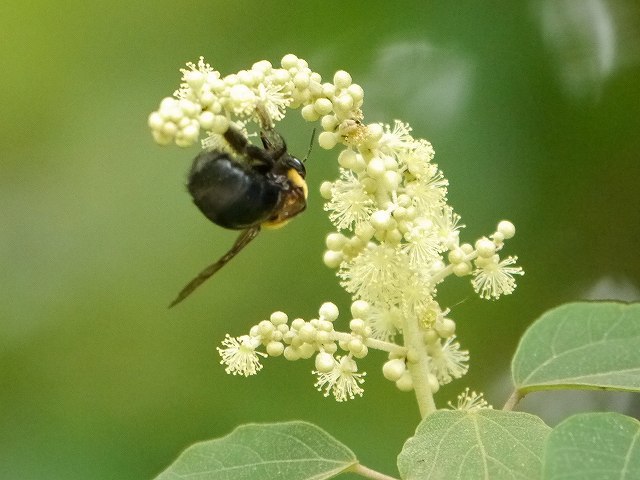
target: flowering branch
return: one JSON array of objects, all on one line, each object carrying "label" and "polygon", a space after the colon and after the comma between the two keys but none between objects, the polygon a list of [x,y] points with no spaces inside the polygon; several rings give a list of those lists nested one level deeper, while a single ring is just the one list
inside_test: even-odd
[{"label": "flowering branch", "polygon": [[342,402],[362,394],[365,372],[359,372],[356,361],[366,357],[370,348],[386,351],[389,359],[382,367],[383,375],[403,391],[414,390],[423,417],[436,409],[433,396],[441,386],[467,373],[469,356],[456,340],[455,323],[437,301],[437,285],[451,275],[471,278],[472,287],[483,299],[495,299],[515,291],[515,276],[524,274],[521,268],[514,266],[517,257],[499,257],[505,241],[515,235],[515,227],[508,221],[500,221],[495,232],[472,243],[460,243],[460,217],[446,201],[448,182],[433,160],[435,153],[429,141],[413,138],[411,126],[396,119],[392,125],[363,123],[363,90],[346,71],[336,71],[331,82],[322,82],[321,76],[309,68],[307,62],[291,54],[283,57],[280,69],[265,61],[256,62],[250,69],[223,77],[202,59],[196,64],[189,63],[182,71],[182,83],[173,96],[162,100],[159,109],[151,114],[148,122],[157,143],[191,146],[205,130],[204,149],[228,149],[223,136],[231,124],[248,135],[252,123],[259,129],[283,119],[287,109],[299,108],[305,121],[319,121],[322,129],[317,142],[327,150],[340,145],[338,180],[322,183],[320,194],[326,199],[325,209],[336,230],[327,236],[323,263],[336,270],[341,285],[353,298],[348,332],[334,329],[339,312],[332,302],[321,305],[318,317],[307,321],[297,318],[289,323],[286,313],[276,312],[250,329],[250,334],[235,338],[227,336],[219,351],[228,373],[249,376],[262,369],[261,358],[281,355],[288,360],[315,358],[316,388]]}]

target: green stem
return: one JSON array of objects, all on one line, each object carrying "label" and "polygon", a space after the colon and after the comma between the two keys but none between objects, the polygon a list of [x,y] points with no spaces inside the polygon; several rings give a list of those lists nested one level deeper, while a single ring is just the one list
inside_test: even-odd
[{"label": "green stem", "polygon": [[376,471],[362,465],[358,463],[348,470],[352,472],[360,475],[367,478],[375,480],[398,480],[394,477],[392,477]]},{"label": "green stem", "polygon": [[[390,342],[386,342],[382,340],[372,338],[368,338],[363,342],[367,347],[372,348],[390,353],[396,354],[400,357],[406,356],[406,348],[402,346]],[[332,336],[334,340],[343,341],[348,341],[354,337],[351,333],[341,332],[334,332]]]},{"label": "green stem", "polygon": [[[453,273],[453,269],[454,265],[450,264],[444,268],[435,273],[431,278],[430,281],[434,286],[442,280],[449,275]],[[465,256],[464,261],[469,261],[474,260],[478,255],[476,250]]]},{"label": "green stem", "polygon": [[422,419],[437,410],[433,397],[433,393],[429,384],[428,377],[430,373],[429,363],[429,359],[424,341],[422,332],[418,323],[418,319],[414,317],[408,319],[405,317],[403,328],[403,334],[405,346],[408,352],[407,360],[407,364],[412,380],[414,391]]},{"label": "green stem", "polygon": [[502,410],[506,411],[510,411],[514,409],[517,405],[520,400],[525,396],[522,394],[516,389],[513,392],[503,407]]}]

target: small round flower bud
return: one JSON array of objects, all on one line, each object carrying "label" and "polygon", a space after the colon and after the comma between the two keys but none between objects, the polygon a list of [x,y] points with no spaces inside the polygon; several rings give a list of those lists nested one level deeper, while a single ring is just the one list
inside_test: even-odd
[{"label": "small round flower bud", "polygon": [[220,134],[224,134],[228,130],[229,126],[229,120],[223,115],[216,115],[214,119],[210,128],[212,132]]},{"label": "small round flower bud", "polygon": [[463,243],[465,244],[460,245],[460,247],[465,254],[466,255],[467,255],[473,252],[474,249],[472,245],[468,243]]},{"label": "small round flower bud", "polygon": [[513,237],[515,234],[515,226],[511,222],[504,220],[500,222],[499,223],[497,227],[497,231],[503,235],[505,239],[509,239]]},{"label": "small round flower bud", "polygon": [[382,210],[378,210],[371,215],[371,222],[372,226],[378,230],[385,230],[390,228],[391,224],[391,215],[388,211]]},{"label": "small round flower bud", "polygon": [[315,340],[315,336],[316,330],[311,324],[307,323],[306,323],[299,329],[298,334],[299,332],[299,337],[305,342],[309,343],[314,341]]},{"label": "small round flower bud", "polygon": [[413,382],[410,373],[406,370],[399,379],[395,382],[396,386],[399,390],[404,392],[408,392],[413,390]]},{"label": "small round flower bud", "polygon": [[251,69],[254,70],[264,72],[270,72],[273,68],[271,63],[267,60],[263,60],[256,62],[252,65]]},{"label": "small round flower bud", "polygon": [[328,150],[334,148],[338,141],[338,136],[334,133],[325,131],[320,134],[318,138],[318,142],[321,148]]},{"label": "small round flower bud", "polygon": [[382,136],[384,133],[383,125],[377,123],[366,125],[370,136],[372,140],[379,140]]},{"label": "small round flower bud", "polygon": [[471,265],[467,262],[462,262],[454,265],[453,269],[453,273],[457,276],[462,277],[470,274],[472,270]]},{"label": "small round flower bud", "polygon": [[385,239],[386,242],[392,245],[396,245],[400,243],[403,237],[402,233],[397,229],[391,229],[393,230],[388,230]]},{"label": "small round flower bud", "polygon": [[327,115],[333,111],[333,105],[331,101],[327,98],[319,98],[315,101],[313,106],[316,112],[320,115]]},{"label": "small round flower bud", "polygon": [[323,97],[330,98],[334,98],[336,94],[336,86],[330,83],[323,83],[322,86],[321,94]]},{"label": "small round flower bud", "polygon": [[356,152],[350,149],[345,149],[340,153],[338,157],[338,164],[344,168],[351,169],[356,165],[357,161],[357,156]]},{"label": "small round flower bud", "polygon": [[323,261],[326,266],[333,269],[338,268],[341,264],[344,258],[343,253],[339,251],[327,250],[323,256]]},{"label": "small round flower bud", "polygon": [[415,219],[417,214],[417,209],[413,206],[411,205],[406,208],[406,219],[410,221],[411,220]]},{"label": "small round flower bud", "polygon": [[371,177],[376,178],[383,176],[386,170],[384,165],[384,161],[377,157],[368,162],[367,168],[367,172]]},{"label": "small round flower bud", "polygon": [[183,80],[193,89],[196,90],[201,87],[204,83],[205,77],[201,71],[195,70],[190,70],[184,74]]},{"label": "small round flower bud", "polygon": [[351,305],[350,311],[354,318],[365,318],[368,314],[370,307],[369,303],[363,300],[355,300]]},{"label": "small round flower bud", "polygon": [[339,316],[339,312],[338,307],[334,304],[330,302],[326,302],[321,305],[319,310],[319,314],[322,319],[332,322],[336,320]]},{"label": "small round flower bud", "polygon": [[148,126],[153,129],[156,130],[160,130],[164,124],[164,120],[162,116],[156,111],[156,112],[151,113],[148,118]]},{"label": "small round flower bud", "polygon": [[332,198],[332,193],[333,183],[329,181],[323,181],[320,187],[320,193],[323,198],[328,200]]},{"label": "small round flower bud", "polygon": [[334,131],[338,125],[339,124],[339,120],[337,119],[335,115],[333,115],[327,114],[329,115],[324,115],[321,120],[321,125],[324,131]]},{"label": "small round flower bud", "polygon": [[405,363],[403,359],[393,359],[386,362],[383,366],[383,375],[387,380],[395,382],[399,380],[406,371],[406,367]]},{"label": "small round flower bud", "polygon": [[358,338],[352,338],[348,343],[348,349],[351,353],[356,354],[358,353],[365,347],[362,341]]},{"label": "small round flower bud", "polygon": [[303,343],[298,350],[300,355],[300,358],[304,359],[308,359],[312,357],[316,351],[316,350],[315,346],[309,343]]},{"label": "small round flower bud", "polygon": [[324,343],[321,345],[325,352],[332,354],[332,355],[336,353],[338,349],[338,345],[333,342],[329,342],[331,343]]},{"label": "small round flower bud", "polygon": [[320,117],[320,114],[315,110],[313,105],[305,105],[301,110],[301,114],[304,120],[311,122],[317,121]]},{"label": "small round flower bud", "polygon": [[440,337],[444,338],[448,338],[454,334],[456,329],[456,325],[454,320],[447,318],[445,318],[435,323],[435,328]]},{"label": "small round flower bud", "polygon": [[297,66],[298,62],[298,58],[293,54],[287,54],[282,58],[281,62],[281,66],[286,69],[293,68]]},{"label": "small round flower bud", "polygon": [[367,242],[374,236],[375,232],[375,228],[368,223],[362,223],[356,227],[355,233],[358,238],[365,242]]},{"label": "small round flower bud", "polygon": [[354,103],[359,104],[362,100],[364,96],[364,92],[361,86],[357,84],[351,84],[347,89],[348,93],[354,98]]},{"label": "small round flower bud", "polygon": [[300,359],[300,354],[298,350],[298,349],[289,346],[285,348],[283,353],[285,358],[286,359],[290,361],[295,361]]},{"label": "small round flower bud", "polygon": [[450,251],[448,255],[448,259],[451,264],[457,264],[463,261],[465,256],[464,252],[459,248],[456,249],[451,251]]},{"label": "small round flower bud", "polygon": [[335,99],[334,104],[334,108],[339,111],[347,111],[351,110],[354,104],[354,100],[349,94],[343,94]]},{"label": "small round flower bud", "polygon": [[284,312],[278,311],[271,314],[270,319],[271,323],[276,326],[280,325],[285,324],[288,322],[288,317]]},{"label": "small round flower bud", "polygon": [[478,257],[475,259],[475,263],[478,268],[481,268],[486,267],[492,264],[495,264],[499,263],[499,257],[497,254],[489,257]]},{"label": "small round flower bud", "polygon": [[303,319],[299,318],[295,318],[291,323],[291,328],[294,330],[299,331],[306,323]]},{"label": "small round flower bud", "polygon": [[293,82],[296,88],[300,90],[306,89],[309,85],[310,81],[310,77],[308,73],[306,72],[297,72],[293,78]]},{"label": "small round flower bud", "polygon": [[316,340],[315,338],[316,343],[321,344],[325,344],[331,342],[331,336],[329,332],[327,331],[317,331],[316,334]]},{"label": "small round flower bud", "polygon": [[361,359],[366,357],[368,353],[368,348],[367,346],[363,344],[361,348],[357,351],[352,350],[352,353],[354,357]]},{"label": "small round flower bud", "polygon": [[388,170],[384,172],[382,179],[382,184],[387,190],[392,191],[396,191],[402,179],[398,172]]},{"label": "small round flower bud", "polygon": [[208,91],[202,93],[200,97],[200,104],[204,107],[202,108],[208,107],[208,110],[215,114],[219,114],[222,110],[221,104],[216,101],[215,93]]},{"label": "small round flower bud", "polygon": [[439,341],[440,337],[438,334],[433,328],[430,328],[424,332],[424,336],[423,336],[425,344],[430,345],[428,344],[433,344],[438,341]]},{"label": "small round flower bud", "polygon": [[203,129],[209,130],[211,129],[213,125],[215,120],[215,116],[212,112],[208,111],[205,111],[200,114],[198,118],[198,121],[200,125]]},{"label": "small round flower bud", "polygon": [[336,87],[341,88],[346,88],[350,86],[352,82],[351,75],[347,72],[343,70],[339,70],[334,74],[333,81]]},{"label": "small round flower bud", "polygon": [[349,326],[352,332],[358,333],[358,334],[362,332],[366,325],[366,324],[363,319],[357,318],[355,318],[350,321]]},{"label": "small round flower bud", "polygon": [[273,323],[269,321],[265,320],[262,320],[258,325],[258,329],[261,336],[265,337],[271,334],[275,329],[275,327]]},{"label": "small round flower bud", "polygon": [[316,328],[320,331],[328,332],[332,332],[334,330],[333,323],[330,321],[326,319],[323,318],[318,320],[317,326]]},{"label": "small round flower bud", "polygon": [[318,372],[323,373],[328,373],[332,371],[334,367],[335,362],[333,356],[326,352],[321,352],[316,355],[315,360],[315,367]]},{"label": "small round flower bud", "polygon": [[168,121],[166,122],[165,122],[162,128],[162,133],[166,135],[171,137],[175,136],[178,130],[177,126],[174,122]]},{"label": "small round flower bud", "polygon": [[340,251],[344,246],[348,239],[344,235],[340,233],[332,233],[327,235],[325,242],[325,244],[329,250]]},{"label": "small round flower bud", "polygon": [[401,206],[399,206],[394,209],[393,214],[394,218],[397,220],[403,220],[406,216],[406,212],[407,214],[406,208]]},{"label": "small round flower bud", "polygon": [[347,245],[344,247],[350,249],[354,252],[358,252],[365,247],[366,243],[364,240],[359,237],[356,236],[349,239]]},{"label": "small round flower bud", "polygon": [[284,345],[280,342],[274,341],[268,343],[266,347],[266,351],[269,356],[276,357],[282,355],[285,349]]},{"label": "small round flower bud", "polygon": [[196,104],[186,99],[180,99],[179,102],[179,106],[182,111],[186,116],[191,117],[195,117],[199,113],[200,109],[199,105]]},{"label": "small round flower bud", "polygon": [[487,258],[493,256],[496,250],[496,246],[494,242],[485,237],[483,237],[476,241],[475,246],[479,256]]}]

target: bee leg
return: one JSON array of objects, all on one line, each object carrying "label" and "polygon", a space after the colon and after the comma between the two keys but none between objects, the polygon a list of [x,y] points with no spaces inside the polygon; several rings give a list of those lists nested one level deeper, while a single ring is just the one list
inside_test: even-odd
[{"label": "bee leg", "polygon": [[[283,139],[281,142],[281,150],[278,150],[277,155],[274,155],[271,150],[268,149],[267,144],[265,144],[265,149],[259,148],[258,146],[251,144],[241,131],[230,125],[227,130],[223,135],[228,144],[239,154],[248,156],[259,164],[265,165],[267,168],[271,168],[274,163],[274,158],[277,158],[283,154],[286,149]],[[275,133],[280,139],[279,134]],[[263,136],[263,138],[263,144],[265,141]]]},{"label": "bee leg", "polygon": [[190,282],[182,289],[176,298],[169,306],[169,309],[182,301],[194,291],[198,287],[219,270],[246,246],[249,242],[255,238],[260,231],[260,226],[255,226],[241,232],[230,250],[217,261],[207,267],[202,271]]}]

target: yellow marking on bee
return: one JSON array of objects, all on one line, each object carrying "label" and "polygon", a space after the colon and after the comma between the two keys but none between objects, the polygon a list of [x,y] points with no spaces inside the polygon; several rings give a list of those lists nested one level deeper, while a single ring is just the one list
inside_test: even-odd
[{"label": "yellow marking on bee", "polygon": [[302,177],[296,170],[292,168],[287,171],[287,176],[293,185],[302,189],[304,193],[304,198],[307,199],[308,195],[308,188],[306,182]]}]

